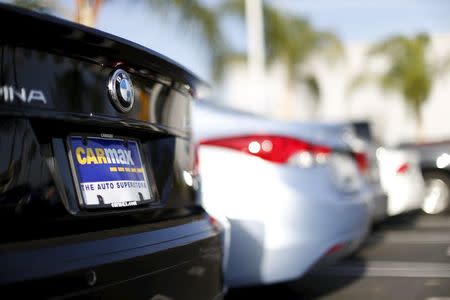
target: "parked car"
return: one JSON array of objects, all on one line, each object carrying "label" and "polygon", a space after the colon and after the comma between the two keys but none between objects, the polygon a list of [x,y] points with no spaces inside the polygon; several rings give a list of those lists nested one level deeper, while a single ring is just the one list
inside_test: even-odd
[{"label": "parked car", "polygon": [[415,144],[405,144],[401,145],[401,149],[408,149],[418,151],[420,156],[420,164],[425,182],[425,196],[422,209],[425,213],[432,214],[447,213],[450,209],[450,141],[445,141]]},{"label": "parked car", "polygon": [[422,175],[420,165],[420,158],[417,151],[391,148],[386,148],[382,147],[377,150],[377,156],[379,163],[381,185],[388,195],[388,203],[387,212],[389,216],[395,215],[415,210],[421,209],[424,201],[425,184]]},{"label": "parked car", "polygon": [[352,252],[363,240],[369,228],[369,205],[354,155],[333,126],[312,124],[287,123],[268,119],[207,103],[197,102],[194,108],[194,136],[199,145],[199,168],[202,181],[202,202],[206,210],[214,215],[221,215],[230,222],[230,250],[225,278],[230,287],[267,284],[299,278],[314,266],[330,263]]},{"label": "parked car", "polygon": [[191,141],[190,113],[194,92],[201,82],[188,71],[158,53],[118,37],[56,18],[7,5],[0,4],[0,64],[0,152],[2,156],[0,163],[0,285],[3,297],[25,298],[172,299],[220,299],[223,293],[222,250],[222,228],[199,205],[197,194],[198,184],[195,167],[195,149]]},{"label": "parked car", "polygon": [[382,145],[374,138],[371,127],[369,122],[365,121],[356,121],[349,124],[353,129],[355,137],[352,141],[352,147],[356,153],[361,154],[358,158],[362,171],[364,180],[366,181],[371,192],[371,219],[374,224],[381,222],[387,217],[388,203],[388,198],[386,193],[381,184],[380,173],[377,156],[376,155],[377,151]]}]

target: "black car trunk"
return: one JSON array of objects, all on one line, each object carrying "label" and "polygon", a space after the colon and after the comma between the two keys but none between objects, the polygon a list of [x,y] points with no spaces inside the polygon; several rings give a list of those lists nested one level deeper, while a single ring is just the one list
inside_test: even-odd
[{"label": "black car trunk", "polygon": [[[194,150],[190,141],[190,111],[192,96],[199,81],[191,74],[176,64],[150,50],[108,34],[101,34],[91,29],[36,14],[1,5],[0,25],[3,29],[0,38],[0,151],[0,207],[1,243],[66,235],[76,233],[90,232],[139,224],[155,224],[163,220],[187,222],[203,212],[196,203],[197,180],[194,165]],[[129,204],[115,207],[110,205],[87,205],[80,188],[82,179],[74,168],[73,137],[79,137],[88,148],[93,139],[118,139],[128,146],[128,141],[133,142],[142,159],[141,172],[146,174],[151,194],[150,201],[124,201]],[[125,71],[133,83],[134,104],[129,112],[121,112],[111,99],[108,83],[113,73],[119,69]],[[23,25],[8,31],[9,23]],[[136,170],[118,166],[122,170]]]}]

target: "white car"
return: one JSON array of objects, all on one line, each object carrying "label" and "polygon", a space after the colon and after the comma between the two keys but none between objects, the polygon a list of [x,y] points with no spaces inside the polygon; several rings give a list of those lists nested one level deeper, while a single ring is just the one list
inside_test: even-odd
[{"label": "white car", "polygon": [[420,167],[420,160],[419,153],[413,150],[388,149],[380,147],[377,151],[377,156],[379,164],[380,178],[382,186],[388,196],[388,203],[387,212],[389,216],[395,215],[422,208],[425,192],[425,186]]},{"label": "white car", "polygon": [[313,267],[324,262],[334,261],[356,249],[367,234],[370,224],[369,200],[355,160],[347,145],[332,126],[309,124],[285,123],[235,111],[216,107],[206,103],[196,103],[193,113],[194,137],[198,142],[199,168],[201,179],[203,207],[214,216],[221,216],[229,221],[229,254],[225,277],[227,284],[231,287],[274,283],[298,278]]}]

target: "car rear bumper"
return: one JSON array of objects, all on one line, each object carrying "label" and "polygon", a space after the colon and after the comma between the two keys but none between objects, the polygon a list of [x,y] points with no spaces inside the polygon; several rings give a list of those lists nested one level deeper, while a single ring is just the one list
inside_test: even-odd
[{"label": "car rear bumper", "polygon": [[345,245],[342,254],[356,247],[368,232],[370,216],[369,203],[364,192],[344,193],[337,191],[329,180],[330,174],[324,169],[302,169],[271,164],[258,159],[248,158],[240,160],[233,154],[219,160],[212,156],[204,156],[205,151],[201,150],[200,163],[202,178],[202,190],[204,206],[214,216],[223,215],[230,221],[230,250],[226,275],[226,282],[230,287],[272,283],[291,280],[303,275],[317,262],[322,259],[333,246],[340,244]]},{"label": "car rear bumper", "polygon": [[342,205],[322,204],[320,208],[315,205],[308,205],[308,201],[320,201],[320,199],[308,199],[300,197],[296,199],[290,199],[291,212],[286,212],[284,216],[279,215],[270,219],[251,220],[245,219],[230,219],[231,229],[230,253],[226,276],[227,283],[230,287],[260,284],[269,284],[298,278],[319,262],[323,264],[333,262],[348,254],[358,247],[367,234],[369,226],[369,212],[367,204],[357,201],[350,204]]},{"label": "car rear bumper", "polygon": [[223,296],[222,251],[222,233],[213,228],[205,218],[191,223],[154,230],[145,230],[145,225],[140,228],[133,228],[133,233],[119,234],[114,230],[102,233],[100,238],[96,233],[41,241],[34,241],[2,246],[0,250],[0,285],[4,291],[16,295],[23,293],[32,294],[38,297],[84,297],[88,295],[108,298],[135,299],[151,299],[156,295],[164,296],[168,299],[219,299]]},{"label": "car rear bumper", "polygon": [[402,213],[421,208],[424,200],[425,189],[423,179],[419,178],[405,178],[405,180],[399,180],[387,190],[388,197],[388,201],[387,212],[389,216],[397,215]]}]

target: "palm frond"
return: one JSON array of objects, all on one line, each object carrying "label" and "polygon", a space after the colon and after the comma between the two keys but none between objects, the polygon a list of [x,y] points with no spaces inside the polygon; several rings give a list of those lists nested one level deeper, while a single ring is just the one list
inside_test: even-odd
[{"label": "palm frond", "polygon": [[367,53],[369,59],[374,56],[384,56],[388,58],[389,67],[386,70],[374,76],[367,70],[354,78],[350,85],[353,89],[361,85],[361,82],[372,81],[379,85],[384,90],[394,90],[399,91],[402,95],[406,104],[413,109],[418,118],[420,115],[420,109],[427,99],[432,88],[433,81],[433,77],[441,74],[446,69],[450,68],[450,56],[446,59],[432,64],[428,61],[426,53],[430,40],[429,36],[423,32],[413,37],[409,38],[405,36],[397,35],[384,40],[372,46]]},{"label": "palm frond", "polygon": [[174,9],[180,13],[182,23],[194,24],[198,26],[206,43],[208,44],[212,54],[210,58],[212,63],[213,73],[214,79],[218,80],[223,73],[224,65],[224,57],[227,57],[230,50],[227,44],[220,28],[219,17],[219,13],[212,8],[205,5],[197,0],[174,0],[170,1],[164,0],[150,0],[146,2],[153,8],[162,13],[168,13],[169,10]]},{"label": "palm frond", "polygon": [[[285,64],[287,68],[290,80],[301,80],[305,78],[298,74],[299,66],[305,63],[312,55],[317,53],[324,54],[333,61],[343,57],[344,50],[342,45],[337,36],[330,32],[321,32],[314,29],[306,19],[293,15],[282,12],[268,4],[264,3],[263,7],[264,25],[264,29],[266,52],[266,60],[269,65],[275,62],[281,62]],[[222,8],[225,13],[232,14],[241,17],[245,17],[245,3],[241,0],[233,0],[225,2]]]},{"label": "palm frond", "polygon": [[380,78],[376,74],[369,72],[361,72],[354,76],[347,86],[347,94],[353,93],[354,92],[358,89],[367,84],[373,82],[379,82]]},{"label": "palm frond", "polygon": [[224,52],[215,52],[214,55],[213,60],[215,61],[213,69],[213,74],[214,78],[218,79],[222,78],[222,76],[224,72],[226,66],[234,62],[238,62],[244,64],[246,61],[246,54],[238,52],[228,51]]},{"label": "palm frond", "polygon": [[329,58],[331,63],[334,63],[341,59],[345,58],[345,50],[343,45],[339,38],[333,33],[328,31],[326,32],[318,32],[317,36],[318,38],[319,48],[321,48],[327,58]]},{"label": "palm frond", "polygon": [[150,0],[146,2],[159,11],[167,13],[171,9],[175,9],[179,12],[183,22],[190,23],[198,25],[206,41],[213,49],[217,48],[219,44],[223,43],[223,40],[218,21],[218,16],[214,10],[204,5],[200,1],[194,0],[174,0],[170,1],[164,0]]},{"label": "palm frond", "polygon": [[217,10],[218,14],[222,16],[232,14],[230,15],[235,15],[239,16],[242,18],[246,17],[245,16],[245,1],[241,0],[227,0],[229,1],[225,1],[220,4]]},{"label": "palm frond", "polygon": [[399,35],[398,36],[394,36],[380,42],[369,48],[368,54],[369,56],[382,55],[397,55],[399,51],[405,50],[406,49],[409,42],[407,38],[403,36]]},{"label": "palm frond", "polygon": [[320,87],[318,79],[313,75],[307,75],[302,80],[310,93],[313,97],[313,101],[314,100],[317,102],[320,98]]},{"label": "palm frond", "polygon": [[55,1],[49,0],[44,1],[40,0],[15,0],[11,3],[17,6],[25,8],[42,12],[50,12],[55,10],[56,9],[56,5]]}]

